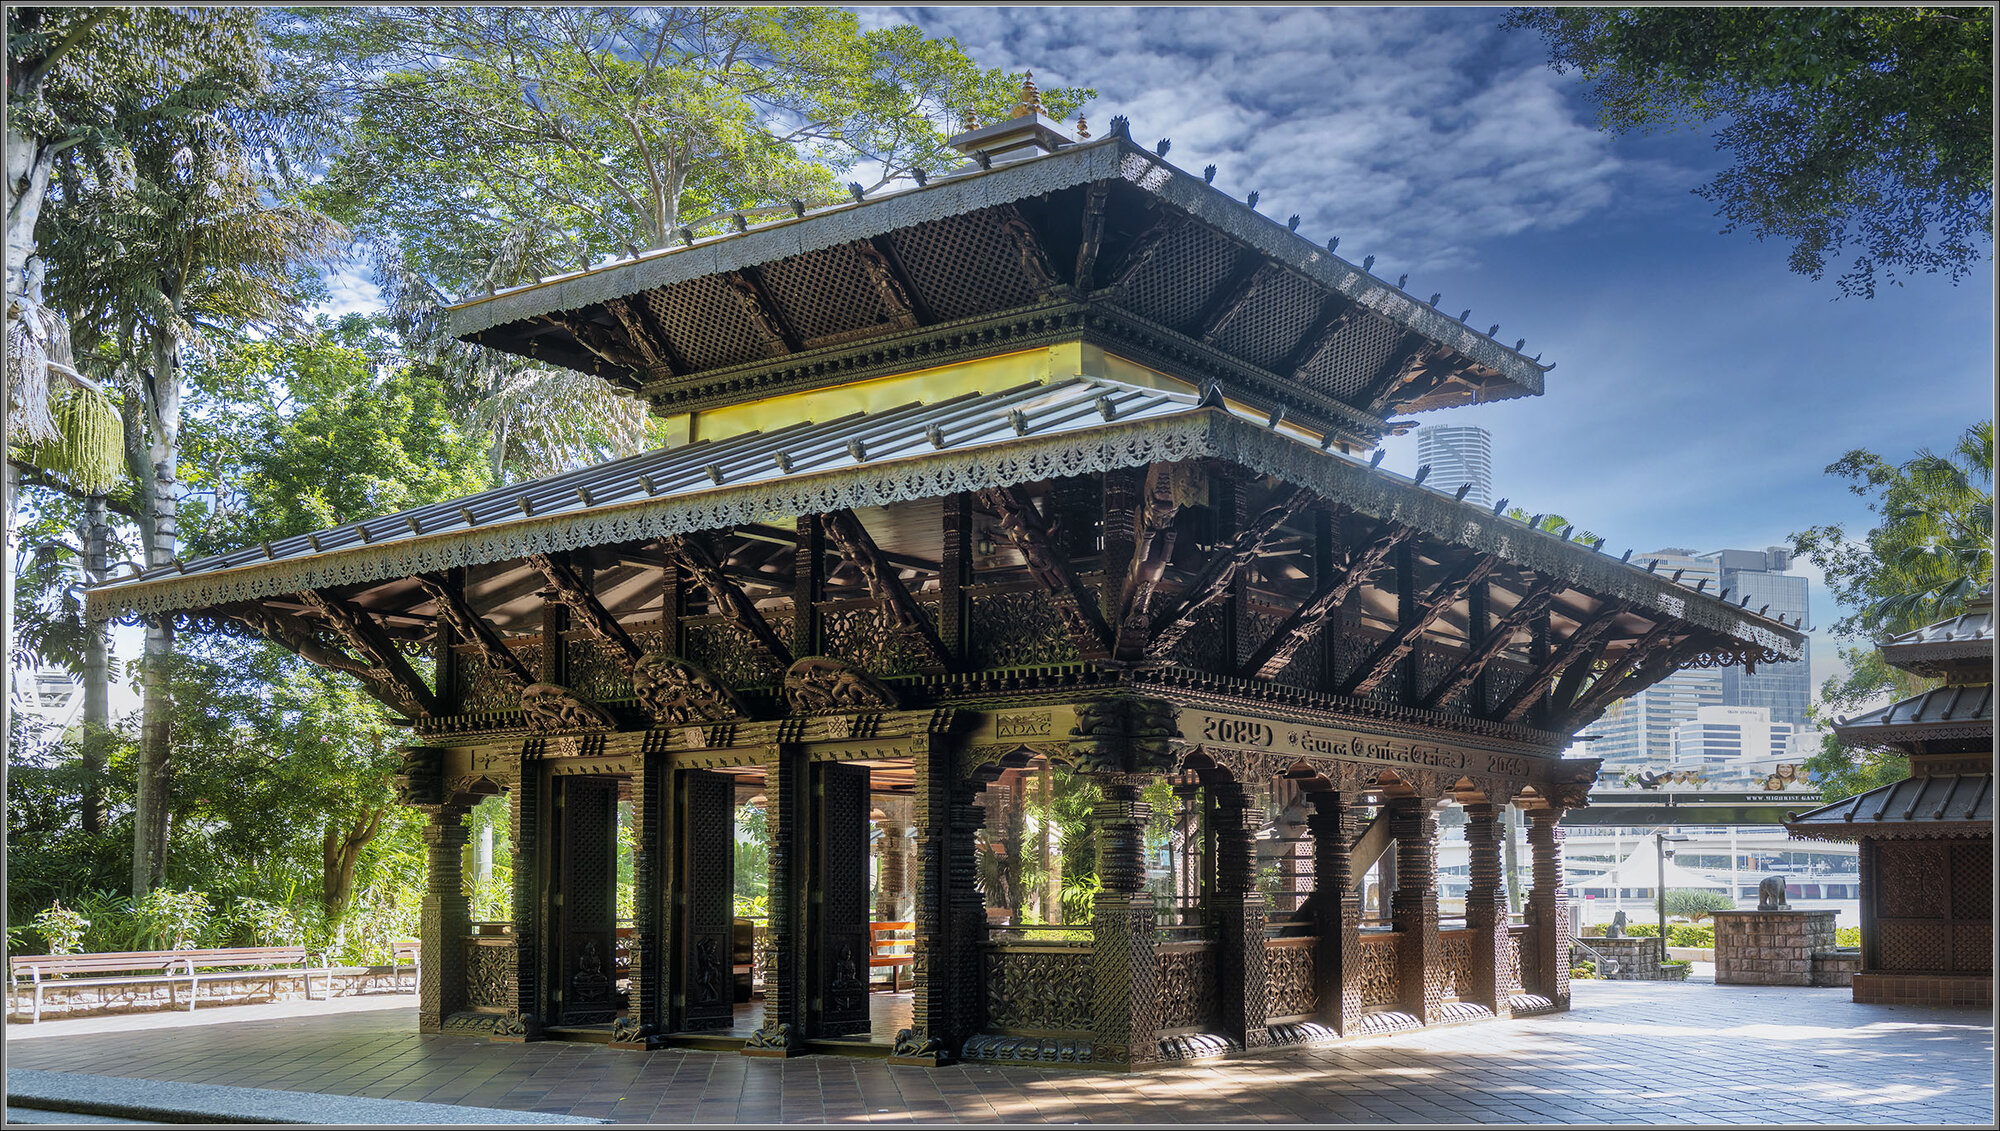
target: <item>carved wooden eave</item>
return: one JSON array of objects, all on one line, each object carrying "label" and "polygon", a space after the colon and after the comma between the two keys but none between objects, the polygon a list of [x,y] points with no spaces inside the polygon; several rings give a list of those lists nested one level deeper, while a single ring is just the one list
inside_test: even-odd
[{"label": "carved wooden eave", "polygon": [[[1218,367],[1241,395],[1299,399],[1292,408],[1382,432],[1366,397],[1383,386],[1358,370],[1383,362],[1362,340],[1409,335],[1442,366],[1375,407],[1398,412],[1541,393],[1543,366],[1411,296],[1117,134],[1030,158],[932,176],[924,186],[820,209],[469,300],[450,309],[454,331],[465,339],[641,385],[657,407],[817,387],[850,379],[852,343],[865,339],[904,354],[926,351],[954,326],[1012,316],[1043,302],[1069,303],[1177,337],[1196,368]],[[1240,265],[1197,294],[1191,264],[1218,256]],[[607,338],[631,335],[638,325],[646,342],[614,352]],[[1312,315],[1280,319],[1276,311],[1295,308],[1303,292]],[[790,313],[808,306],[815,310],[811,327]]]},{"label": "carved wooden eave", "polygon": [[[1231,406],[1202,405],[1196,395],[1126,387],[1092,378],[996,396],[964,398],[653,453],[367,522],[384,533],[363,540],[352,525],[272,544],[275,561],[258,548],[93,587],[88,596],[90,615],[97,618],[202,609],[319,589],[352,586],[569,550],[766,523],[780,516],[863,508],[1095,472],[1215,458],[1305,489],[1319,500],[1512,567],[1603,601],[1627,603],[1637,631],[1662,618],[1757,661],[1799,656],[1804,638],[1795,630],[1621,561],[1340,455]],[[515,504],[516,496],[531,499],[531,515]],[[777,457],[799,452],[783,469]],[[1026,414],[1017,405],[1046,406]]]}]

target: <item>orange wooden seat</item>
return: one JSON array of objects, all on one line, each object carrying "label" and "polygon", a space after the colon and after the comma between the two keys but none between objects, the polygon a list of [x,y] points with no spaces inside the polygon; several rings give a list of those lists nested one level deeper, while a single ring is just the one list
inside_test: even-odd
[{"label": "orange wooden seat", "polygon": [[870,968],[890,967],[890,985],[896,993],[903,989],[903,970],[914,964],[914,937],[897,937],[914,931],[914,921],[882,921],[870,923]]}]

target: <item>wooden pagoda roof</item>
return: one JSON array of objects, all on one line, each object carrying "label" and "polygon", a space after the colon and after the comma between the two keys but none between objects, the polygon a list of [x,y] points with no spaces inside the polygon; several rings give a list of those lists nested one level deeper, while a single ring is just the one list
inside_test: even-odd
[{"label": "wooden pagoda roof", "polygon": [[1909,778],[1793,816],[1785,825],[1790,836],[1833,841],[1853,841],[1866,838],[1992,837],[1992,772],[1941,774]]},{"label": "wooden pagoda roof", "polygon": [[931,177],[924,186],[822,208],[708,237],[463,301],[449,310],[453,332],[474,343],[599,375],[673,413],[1034,345],[1046,337],[1083,334],[1147,365],[1203,383],[1215,381],[1267,411],[1281,408],[1365,449],[1391,429],[1389,414],[1541,394],[1544,366],[1132,143],[1121,128],[1106,138],[1000,159]]},{"label": "wooden pagoda roof", "polygon": [[1936,678],[1949,678],[1957,675],[1985,673],[1990,681],[1994,644],[1992,598],[1990,590],[1971,601],[1964,613],[1895,637],[1881,647],[1885,660],[1896,667],[1921,675]]}]

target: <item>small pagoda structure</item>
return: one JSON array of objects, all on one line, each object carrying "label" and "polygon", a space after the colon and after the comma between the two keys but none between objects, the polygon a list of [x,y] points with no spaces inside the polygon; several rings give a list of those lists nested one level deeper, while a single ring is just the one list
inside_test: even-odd
[{"label": "small pagoda structure", "polygon": [[1885,661],[1903,670],[1944,682],[1937,688],[1840,722],[1833,729],[1841,740],[1856,745],[1899,749],[1909,756],[1909,778],[1793,816],[1785,826],[1793,837],[1858,843],[1861,881],[1861,963],[1852,983],[1855,1002],[1989,1007],[1992,999],[1993,712],[1992,695],[1994,652],[1992,597],[1989,589],[1957,616],[1897,637],[1881,647]]},{"label": "small pagoda structure", "polygon": [[[662,450],[125,578],[91,591],[93,615],[170,617],[185,626],[259,634],[355,676],[409,721],[401,797],[431,821],[420,1025],[513,1039],[607,1039],[635,1048],[685,1044],[775,1056],[858,1043],[911,1064],[968,1059],[1126,1066],[1568,1007],[1569,937],[1559,843],[1563,812],[1584,805],[1598,763],[1561,754],[1608,706],[1683,667],[1795,659],[1802,636],[1762,610],[1641,567],[1377,467],[1367,454],[1413,412],[1542,393],[1544,366],[1348,261],[1133,142],[1122,119],[1093,141],[1043,116],[1030,87],[1014,117],[956,137],[965,165],[910,188],[819,208],[465,301],[450,313],[463,340],[595,374],[649,403],[676,435]],[[1095,860],[1059,862],[1097,885],[1066,923],[1024,923],[981,878],[982,841],[1044,772],[1083,778],[1092,791]],[[503,793],[513,816],[513,920],[501,931],[472,931],[460,863],[469,806]],[[769,833],[770,914],[749,959],[731,903],[736,814],[759,806]],[[1462,806],[1472,866],[1464,908],[1441,909],[1435,855],[1441,809]],[[1524,921],[1510,922],[1501,869],[1503,809],[1525,810],[1533,878]],[[1182,813],[1177,880],[1163,885],[1143,794],[1165,779]],[[886,908],[909,917],[908,993],[869,991]],[[617,841],[632,848],[637,893],[629,925],[615,911]],[[881,833],[880,893],[870,907],[870,819]],[[762,998],[735,1001],[746,961],[761,967]],[[1390,897],[1378,915],[1361,906],[1370,873]]]}]

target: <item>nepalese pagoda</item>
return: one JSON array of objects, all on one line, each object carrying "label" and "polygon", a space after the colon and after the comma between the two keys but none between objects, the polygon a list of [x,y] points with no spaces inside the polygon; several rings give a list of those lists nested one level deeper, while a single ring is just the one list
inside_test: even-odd
[{"label": "nepalese pagoda", "polygon": [[1861,964],[1852,981],[1855,1002],[1991,1007],[1993,965],[1993,685],[1994,640],[1991,591],[1972,601],[1963,614],[1898,636],[1880,648],[1888,664],[1943,684],[1876,710],[1840,720],[1833,729],[1841,740],[1857,746],[1897,749],[1909,757],[1910,777],[1791,817],[1785,826],[1792,837],[1859,844]]},{"label": "nepalese pagoda", "polygon": [[[91,592],[93,612],[259,634],[356,677],[409,720],[401,799],[428,814],[432,856],[423,920],[421,1027],[512,1039],[606,1039],[631,1048],[683,1044],[771,1055],[863,1044],[909,1064],[978,1059],[1128,1066],[1568,1006],[1569,942],[1558,844],[1563,811],[1584,805],[1598,763],[1561,753],[1607,706],[1680,668],[1796,658],[1801,635],[1758,611],[1375,467],[1366,455],[1405,413],[1541,393],[1543,367],[1133,144],[1122,120],[1095,141],[1041,115],[1029,90],[1015,117],[955,137],[966,165],[902,191],[811,210],[463,302],[450,313],[463,340],[592,373],[649,402],[676,434],[663,450],[123,579]],[[472,924],[462,863],[470,808],[502,794],[512,818],[512,921]],[[753,816],[767,845],[768,911],[752,916],[733,903],[735,863]],[[1534,881],[1517,924],[1501,876],[1508,806],[1524,812]],[[1053,788],[1088,804],[1087,857],[1051,858],[1046,830]],[[1441,878],[1434,860],[1441,824],[1470,843],[1470,876]],[[633,908],[621,923],[614,879],[621,842],[632,853]]]}]

